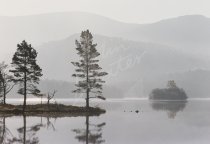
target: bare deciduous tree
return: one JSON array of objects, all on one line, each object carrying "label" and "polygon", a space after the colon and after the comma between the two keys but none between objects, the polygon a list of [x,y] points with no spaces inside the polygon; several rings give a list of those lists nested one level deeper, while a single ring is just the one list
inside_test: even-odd
[{"label": "bare deciduous tree", "polygon": [[0,81],[1,83],[0,88],[1,90],[0,97],[3,97],[3,104],[6,104],[6,95],[12,90],[15,85],[15,83],[12,83],[13,76],[11,74],[10,76],[9,69],[9,64],[8,66],[5,62],[1,62],[3,63],[0,63]]},{"label": "bare deciduous tree", "polygon": [[47,104],[49,105],[50,104],[50,100],[53,99],[57,91],[55,90],[51,93],[52,92],[48,92],[47,97]]}]

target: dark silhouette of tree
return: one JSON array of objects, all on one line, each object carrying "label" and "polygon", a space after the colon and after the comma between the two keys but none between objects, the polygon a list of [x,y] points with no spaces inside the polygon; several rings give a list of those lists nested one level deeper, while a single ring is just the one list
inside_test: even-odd
[{"label": "dark silhouette of tree", "polygon": [[50,104],[50,100],[53,99],[57,91],[55,90],[51,93],[52,92],[48,92],[47,97],[47,104],[49,105]]},{"label": "dark silhouette of tree", "polygon": [[22,43],[17,45],[17,50],[14,55],[12,60],[12,64],[14,68],[13,70],[9,70],[14,74],[14,77],[13,82],[18,83],[20,87],[18,91],[19,94],[24,95],[23,111],[25,111],[26,104],[26,100],[27,94],[31,94],[37,96],[41,95],[40,94],[40,91],[35,84],[39,84],[40,78],[42,75],[42,70],[36,62],[37,54],[36,50],[29,44],[25,41],[22,41]]},{"label": "dark silhouette of tree", "polygon": [[150,99],[153,100],[187,100],[187,96],[184,90],[180,88],[173,89],[169,88],[171,89],[156,89],[152,90],[152,91],[149,96]]},{"label": "dark silhouette of tree", "polygon": [[[89,99],[92,98],[99,98],[105,100],[105,99],[102,95],[102,83],[105,83],[105,81],[103,81],[99,78],[106,75],[109,74],[105,72],[101,72],[101,68],[102,69],[97,63],[100,61],[96,59],[100,54],[97,50],[96,48],[97,44],[93,44],[93,37],[89,30],[85,30],[87,31],[82,31],[80,38],[80,41],[75,41],[77,53],[80,56],[81,60],[80,58],[79,62],[72,62],[72,63],[76,68],[76,74],[71,75],[74,77],[80,78],[81,80],[77,83],[74,85],[78,88],[72,92],[77,93],[86,93],[86,107],[88,110],[89,106]],[[89,93],[93,93],[95,95],[91,97],[90,97]]]},{"label": "dark silhouette of tree", "polygon": [[[89,123],[89,116],[86,116],[86,129],[73,129],[73,133],[74,132],[78,135],[74,138],[78,139],[79,142],[85,142],[87,144],[100,144],[105,142],[106,141],[102,139],[102,129],[104,125],[105,127],[105,123],[97,124],[99,125],[94,125]],[[90,126],[94,127],[92,128],[94,129],[90,129]]]},{"label": "dark silhouette of tree", "polygon": [[169,80],[167,84],[167,87],[173,89],[173,88],[177,88],[176,84],[174,80]]},{"label": "dark silhouette of tree", "polygon": [[0,78],[1,86],[0,84],[1,92],[0,96],[3,97],[3,104],[6,104],[6,96],[12,89],[15,85],[16,84],[12,83],[12,79],[14,78],[13,76],[9,74],[9,65],[5,64],[5,62],[1,62],[3,63],[0,63]]},{"label": "dark silhouette of tree", "polygon": [[187,100],[187,96],[184,90],[184,89],[177,87],[175,82],[173,80],[169,80],[171,81],[168,81],[167,88],[159,89],[160,88],[153,89],[149,96],[149,99],[154,100]]}]

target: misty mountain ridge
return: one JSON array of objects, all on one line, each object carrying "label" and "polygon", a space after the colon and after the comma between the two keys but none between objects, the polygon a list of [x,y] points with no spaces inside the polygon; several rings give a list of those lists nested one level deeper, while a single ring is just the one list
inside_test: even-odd
[{"label": "misty mountain ridge", "polygon": [[0,17],[0,37],[3,41],[0,43],[0,47],[4,49],[1,54],[2,56],[15,50],[16,44],[25,39],[31,43],[35,46],[41,45],[43,43],[52,41],[56,40],[60,40],[86,29],[90,29],[94,34],[97,34],[112,37],[119,37],[130,40],[148,42],[152,42],[167,45],[176,49],[180,50],[184,52],[195,54],[199,52],[200,54],[207,55],[208,49],[210,45],[208,38],[210,35],[210,19],[203,16],[197,15],[190,15],[173,18],[160,21],[155,23],[147,24],[133,24],[121,22],[102,16],[94,14],[82,12],[65,12],[61,13],[42,14],[29,16],[7,17]]},{"label": "misty mountain ridge", "polygon": [[[189,54],[183,53],[166,46],[152,43],[137,42],[126,40],[119,38],[115,38],[98,35],[94,35],[94,43],[98,43],[97,48],[101,55],[99,58],[100,59],[100,63],[104,69],[108,70],[111,73],[106,77],[111,77],[110,79],[117,82],[122,81],[128,76],[130,81],[136,81],[136,77],[141,73],[141,77],[144,76],[164,73],[183,72],[197,68],[209,68],[208,62],[194,57]],[[51,79],[62,80],[66,80],[73,81],[70,74],[74,72],[74,68],[71,62],[76,60],[79,58],[76,53],[75,44],[75,40],[79,39],[79,35],[73,35],[61,41],[54,41],[51,43],[47,43],[42,45],[37,48],[38,54],[38,60],[40,64],[43,69],[44,75]],[[157,70],[154,73],[153,69]],[[179,57],[179,59],[175,58]]]},{"label": "misty mountain ridge", "polygon": [[[129,98],[137,97],[141,98],[148,97],[152,90],[156,88],[165,88],[168,81],[168,80],[172,79],[176,81],[177,85],[185,90],[188,97],[191,98],[209,98],[210,89],[209,89],[208,85],[210,82],[210,71],[204,70],[192,70],[194,71],[182,72],[183,73],[164,74],[157,76],[149,78],[146,78],[142,81],[131,82],[117,83],[115,85],[109,84],[110,85],[105,84],[103,89],[104,93],[104,96],[108,98]],[[80,98],[83,96],[72,93],[72,89],[73,91],[75,89],[74,82],[70,82],[57,80],[53,80],[45,79],[46,80],[41,80],[39,87],[42,93],[47,95],[49,93],[47,92],[52,92],[55,90],[57,91],[55,97],[56,98]],[[12,92],[8,94],[7,98],[19,98],[23,97],[16,93],[18,87],[15,87],[12,91]]]},{"label": "misty mountain ridge", "polygon": [[79,32],[88,28],[95,33],[100,33],[106,35],[116,35],[123,30],[130,29],[130,24],[120,22],[104,17],[94,14],[87,13],[81,12],[67,12],[65,13],[60,13],[42,14],[29,16],[7,17],[0,17],[0,32],[1,30],[0,38],[5,40],[1,42],[0,47],[3,47],[9,50],[9,52],[15,50],[16,44],[25,39],[31,42],[34,46],[39,45],[45,42],[62,39]]},{"label": "misty mountain ridge", "polygon": [[[209,61],[197,58],[189,54],[184,53],[167,46],[151,43],[139,42],[131,41],[120,38],[115,38],[98,35],[94,35],[94,42],[98,44],[97,46],[98,50],[101,54],[100,59],[100,63],[103,69],[110,73],[105,79],[108,85],[114,86],[114,89],[107,89],[107,94],[109,91],[110,95],[115,88],[117,92],[113,93],[113,95],[107,97],[143,97],[148,96],[152,89],[159,87],[164,87],[169,79],[180,81],[179,77],[170,77],[173,73],[175,76],[179,73],[182,73],[187,76],[185,72],[190,71],[197,71],[197,69],[209,69]],[[74,68],[70,62],[78,59],[79,58],[76,54],[75,45],[75,39],[79,39],[79,34],[75,34],[63,40],[50,42],[42,45],[36,49],[39,51],[38,61],[43,69],[44,76],[47,76],[47,78],[67,81],[74,84],[74,79],[70,76],[74,72]],[[198,97],[192,93],[197,89],[191,89],[186,85],[190,80],[186,80],[182,86],[184,88],[189,88],[186,92],[192,94],[188,97]],[[193,76],[190,83],[194,82],[195,83],[202,80],[193,81]],[[201,83],[199,86],[200,87],[204,86]],[[208,97],[206,94],[204,97]],[[129,63],[128,65],[125,63]]]},{"label": "misty mountain ridge", "polygon": [[[62,97],[72,97],[71,91],[73,87],[74,80],[71,76],[74,71],[71,61],[78,61],[75,48],[75,39],[79,39],[79,32],[88,28],[94,35],[94,43],[98,43],[97,50],[101,53],[100,60],[100,64],[104,70],[110,74],[104,79],[108,82],[105,87],[105,93],[110,97],[143,97],[148,96],[152,89],[164,86],[167,80],[172,79],[180,81],[178,73],[188,76],[187,72],[202,69],[210,70],[208,54],[210,43],[208,39],[210,36],[210,19],[203,16],[197,15],[183,16],[160,21],[155,23],[147,24],[130,24],[117,21],[101,16],[88,13],[74,12],[70,13],[61,13],[43,14],[30,16],[10,17],[0,17],[0,37],[3,41],[0,44],[2,49],[1,58],[6,57],[10,58],[15,50],[18,43],[25,39],[31,43],[38,52],[38,62],[42,68],[44,75],[43,79],[51,79],[56,81],[46,82],[40,84],[42,90],[55,89],[56,82],[62,81],[66,81],[66,86],[58,88],[61,92],[58,94]],[[192,97],[208,97],[207,93],[205,95],[200,89],[196,94],[195,87],[191,88],[187,86],[188,82],[194,83],[199,82],[203,79],[201,78],[195,81],[192,76],[183,83],[183,88],[187,88],[186,92]],[[199,88],[204,87],[206,92],[208,92],[208,88],[201,82]],[[10,56],[4,55],[10,52]],[[175,77],[170,77],[171,73]]]},{"label": "misty mountain ridge", "polygon": [[206,17],[199,15],[190,15],[188,16],[182,16],[177,18],[173,18],[165,20],[156,23],[145,25],[143,29],[142,27],[136,30],[136,31],[138,39],[134,39],[137,40],[150,41],[164,44],[175,47],[175,48],[185,52],[197,54],[203,54],[207,51],[209,51],[208,47],[209,47],[210,42],[209,42],[208,38],[210,34],[210,19]]}]

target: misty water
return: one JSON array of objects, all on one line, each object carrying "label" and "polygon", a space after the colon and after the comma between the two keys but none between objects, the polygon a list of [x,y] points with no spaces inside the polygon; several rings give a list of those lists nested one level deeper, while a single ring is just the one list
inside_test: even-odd
[{"label": "misty water", "polygon": [[[54,144],[58,144],[60,143],[65,144],[69,143],[74,144],[85,143],[94,144],[98,144],[102,143],[107,144],[137,144],[141,143],[148,144],[207,144],[210,140],[209,133],[210,135],[210,100],[190,100],[187,102],[179,101],[169,102],[171,101],[154,102],[144,99],[132,99],[128,100],[124,99],[112,99],[105,102],[92,102],[91,106],[99,106],[106,109],[106,113],[99,116],[73,117],[52,118],[40,117],[27,117],[21,116],[5,117],[1,116],[0,121],[0,141],[6,143],[12,142],[17,143],[24,143],[24,139],[26,143]],[[84,105],[83,101],[75,101],[68,100],[65,104]],[[88,138],[87,134],[88,131]]]}]

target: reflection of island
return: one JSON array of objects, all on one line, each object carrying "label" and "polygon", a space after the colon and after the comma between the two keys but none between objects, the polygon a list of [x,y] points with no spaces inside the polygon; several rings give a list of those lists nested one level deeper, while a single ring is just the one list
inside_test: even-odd
[{"label": "reflection of island", "polygon": [[105,123],[97,124],[99,125],[90,124],[89,121],[89,116],[86,116],[86,129],[73,129],[73,133],[74,132],[77,134],[75,138],[78,139],[79,142],[85,142],[87,144],[100,144],[105,142],[106,141],[102,139],[102,129],[104,125],[105,127]]},{"label": "reflection of island", "polygon": [[183,111],[186,106],[187,102],[188,101],[153,101],[152,100],[151,105],[154,110],[161,111],[159,110],[166,111],[168,113],[168,117],[174,119],[176,116],[177,112],[182,111]]},{"label": "reflection of island", "polygon": [[175,82],[173,80],[169,80],[171,81],[168,81],[167,88],[161,89],[154,89],[151,93],[149,97],[150,100],[186,100],[187,98],[187,96],[184,90],[180,88],[177,87]]}]

